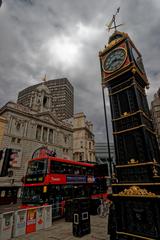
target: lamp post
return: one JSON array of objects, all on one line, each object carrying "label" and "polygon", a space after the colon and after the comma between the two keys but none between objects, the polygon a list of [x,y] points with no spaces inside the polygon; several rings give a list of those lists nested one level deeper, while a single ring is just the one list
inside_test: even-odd
[{"label": "lamp post", "polygon": [[108,155],[109,167],[110,171],[110,175],[112,178],[112,160],[110,148],[109,138],[108,125],[107,115],[106,108],[105,98],[104,87],[102,86],[103,103],[104,107],[105,124],[106,130],[107,143]]}]

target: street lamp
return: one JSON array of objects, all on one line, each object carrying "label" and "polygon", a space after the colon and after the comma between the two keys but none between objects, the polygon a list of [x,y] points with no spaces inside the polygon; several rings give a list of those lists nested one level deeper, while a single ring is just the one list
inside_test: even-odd
[{"label": "street lamp", "polygon": [[112,160],[110,148],[109,138],[108,123],[107,117],[106,106],[105,100],[104,87],[102,86],[103,103],[104,107],[105,124],[106,130],[107,143],[108,153],[108,159],[107,159],[109,162],[110,175],[112,179]]}]

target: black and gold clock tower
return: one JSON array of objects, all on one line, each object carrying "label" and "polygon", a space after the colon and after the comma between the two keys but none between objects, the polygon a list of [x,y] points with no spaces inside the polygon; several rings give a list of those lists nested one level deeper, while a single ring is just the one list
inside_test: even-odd
[{"label": "black and gold clock tower", "polygon": [[158,145],[154,131],[151,117],[146,96],[145,90],[149,85],[142,61],[142,56],[128,35],[123,32],[119,32],[115,27],[115,31],[110,37],[108,43],[103,50],[99,52],[103,88],[107,87],[108,89],[110,102],[116,158],[116,168],[115,172],[117,180],[117,183],[112,184],[113,192],[112,198],[113,204],[111,211],[112,216],[110,216],[109,221],[111,239],[117,240],[160,239],[160,155]]}]

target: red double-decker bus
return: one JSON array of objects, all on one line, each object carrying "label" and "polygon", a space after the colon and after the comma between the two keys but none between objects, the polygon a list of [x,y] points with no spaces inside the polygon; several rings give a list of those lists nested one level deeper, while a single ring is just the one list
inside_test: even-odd
[{"label": "red double-decker bus", "polygon": [[106,179],[103,177],[95,176],[95,165],[93,164],[82,162],[76,162],[76,161],[49,156],[46,151],[41,152],[41,154],[37,157],[29,161],[28,166],[27,172],[23,180],[23,184],[22,203],[24,205],[30,206],[47,204],[51,204],[57,206],[63,203],[67,200],[79,197],[97,198],[106,196],[107,190]]}]

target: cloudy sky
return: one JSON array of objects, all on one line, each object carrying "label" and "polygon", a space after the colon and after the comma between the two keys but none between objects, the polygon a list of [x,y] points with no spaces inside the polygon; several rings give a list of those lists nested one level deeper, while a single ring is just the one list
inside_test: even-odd
[{"label": "cloudy sky", "polygon": [[[75,103],[75,113],[82,111],[86,114],[87,119],[92,121],[94,125],[94,132],[96,137],[96,141],[106,141],[103,105],[101,90],[101,78],[98,53],[104,46],[107,42],[110,34],[106,29],[105,24],[109,23],[117,8],[120,6],[120,11],[116,22],[125,24],[118,30],[120,30],[128,33],[135,44],[142,54],[145,68],[150,82],[150,88],[147,92],[149,103],[152,99],[154,94],[160,86],[160,0],[104,0],[42,0],[4,0],[0,10],[0,105],[3,106],[7,101],[11,100],[16,101],[17,93],[24,88],[40,82],[45,73],[47,74],[47,80],[51,79],[67,77],[74,87]],[[110,111],[106,89],[106,101],[110,134],[111,135]]]}]

